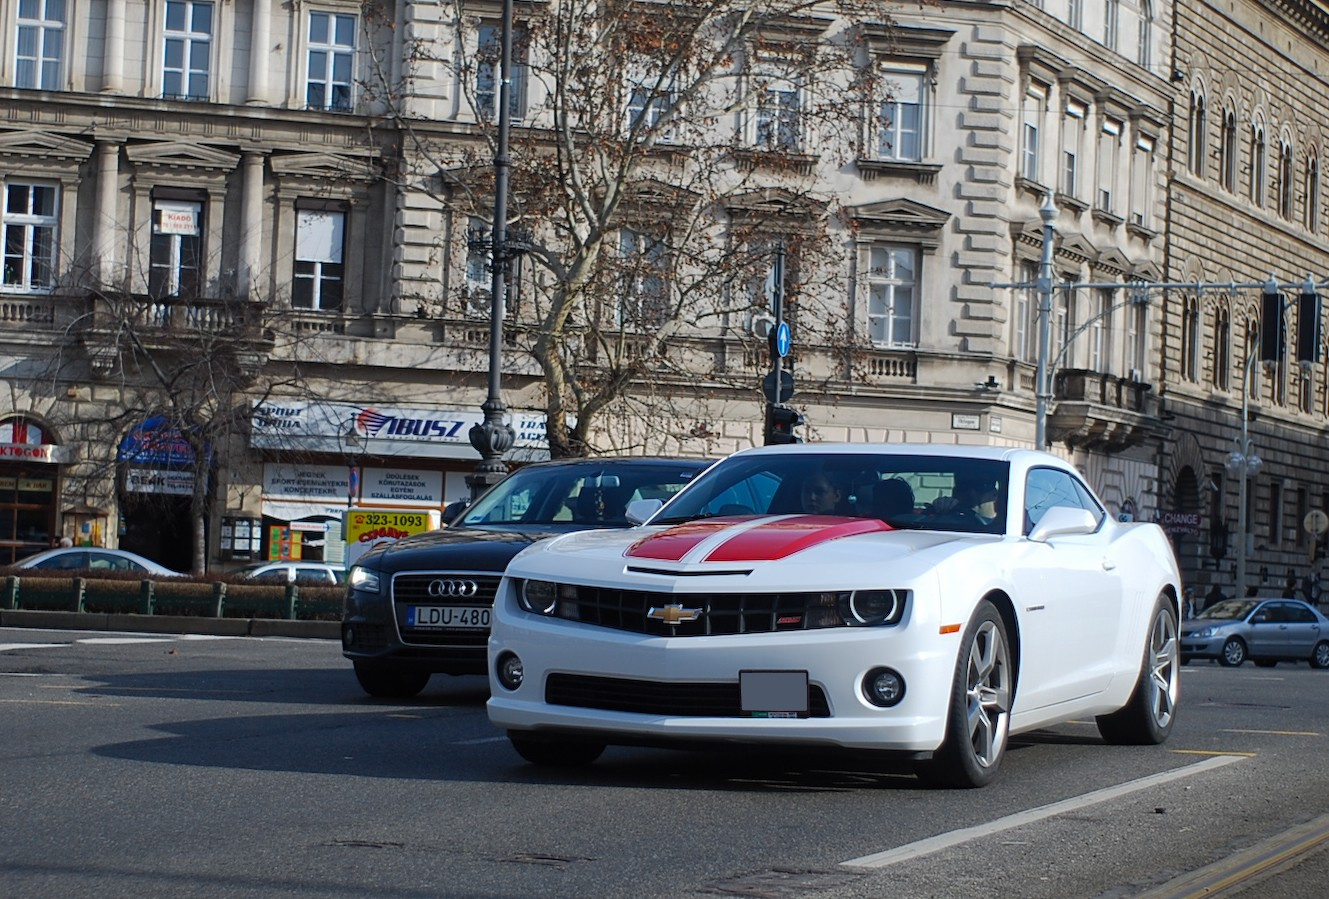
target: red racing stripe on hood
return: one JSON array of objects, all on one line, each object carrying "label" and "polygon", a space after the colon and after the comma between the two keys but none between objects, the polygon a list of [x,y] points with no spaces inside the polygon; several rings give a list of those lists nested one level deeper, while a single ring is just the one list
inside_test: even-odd
[{"label": "red racing stripe on hood", "polygon": [[[889,526],[879,520],[827,516],[802,515],[781,518],[746,529],[735,528],[735,518],[721,518],[700,520],[675,526],[637,541],[624,554],[629,557],[678,562],[703,542],[728,529],[734,528],[735,533],[709,553],[704,560],[708,562],[749,562],[778,560],[829,540],[860,534],[890,530]],[[751,522],[751,518],[742,518],[740,522]]]},{"label": "red racing stripe on hood", "polygon": [[720,531],[732,526],[734,521],[731,517],[699,520],[677,525],[637,541],[629,547],[625,555],[629,557],[678,562],[700,543]]},{"label": "red racing stripe on hood", "polygon": [[890,526],[878,519],[868,519],[807,515],[779,519],[742,532],[721,544],[706,557],[706,562],[742,562],[773,561],[785,558],[806,549],[836,539],[861,534],[891,530]]}]

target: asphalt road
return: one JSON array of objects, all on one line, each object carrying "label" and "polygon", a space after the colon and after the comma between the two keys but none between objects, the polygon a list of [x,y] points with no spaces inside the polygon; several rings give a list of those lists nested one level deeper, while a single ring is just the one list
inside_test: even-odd
[{"label": "asphalt road", "polygon": [[481,678],[437,678],[416,703],[384,703],[363,697],[334,640],[141,634],[0,628],[0,823],[0,894],[9,897],[148,896],[221,897],[872,897],[1323,896],[1329,879],[1328,674],[1300,665],[1231,669],[1194,664],[1183,669],[1183,711],[1165,747],[1107,747],[1088,721],[1018,738],[998,782],[982,791],[929,791],[906,774],[869,758],[829,752],[687,752],[612,747],[592,768],[552,772],[524,765],[483,714],[487,686]]}]

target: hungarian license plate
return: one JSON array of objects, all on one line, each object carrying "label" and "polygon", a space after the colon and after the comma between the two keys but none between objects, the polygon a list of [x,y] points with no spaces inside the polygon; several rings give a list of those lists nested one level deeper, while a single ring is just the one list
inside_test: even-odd
[{"label": "hungarian license plate", "polygon": [[407,610],[405,625],[410,628],[423,629],[482,629],[490,627],[491,615],[491,608],[486,606],[409,606]]},{"label": "hungarian license plate", "polygon": [[808,675],[807,671],[787,670],[740,670],[741,711],[745,716],[767,718],[803,718],[809,715],[808,690]]}]

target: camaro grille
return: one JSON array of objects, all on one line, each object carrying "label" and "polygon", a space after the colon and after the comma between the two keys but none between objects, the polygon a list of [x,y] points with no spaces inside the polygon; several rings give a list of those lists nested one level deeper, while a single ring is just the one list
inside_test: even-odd
[{"label": "camaro grille", "polygon": [[[694,717],[743,717],[739,683],[690,683],[660,682],[567,674],[550,674],[546,681],[545,701],[550,704],[621,712]],[[831,717],[825,694],[819,686],[811,685],[809,689],[809,712],[811,717]]]},{"label": "camaro grille", "polygon": [[[575,600],[561,602],[559,616],[590,624],[649,635],[677,637],[727,635],[797,631],[841,624],[834,598],[829,594],[787,593],[691,594],[669,594],[595,587],[564,585],[561,590],[576,590]],[[671,613],[666,607],[679,607],[679,613]]]}]

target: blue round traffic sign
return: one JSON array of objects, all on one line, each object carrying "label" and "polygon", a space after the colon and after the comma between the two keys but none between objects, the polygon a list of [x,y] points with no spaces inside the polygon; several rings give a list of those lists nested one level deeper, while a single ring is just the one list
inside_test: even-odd
[{"label": "blue round traffic sign", "polygon": [[775,347],[778,354],[782,358],[788,355],[792,346],[792,339],[791,330],[787,322],[781,321],[778,326],[776,334]]}]

